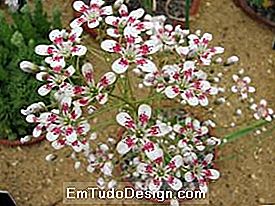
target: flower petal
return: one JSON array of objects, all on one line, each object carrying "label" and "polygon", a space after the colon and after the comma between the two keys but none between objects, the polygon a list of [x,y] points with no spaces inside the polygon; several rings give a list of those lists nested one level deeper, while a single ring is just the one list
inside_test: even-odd
[{"label": "flower petal", "polygon": [[73,28],[77,28],[81,26],[81,25],[87,21],[86,17],[84,16],[86,15],[84,15],[80,16],[80,17],[75,19],[70,23],[70,27]]},{"label": "flower petal", "polygon": [[106,40],[101,43],[101,48],[106,51],[109,52],[113,53],[113,52],[117,53],[121,52],[122,49],[118,42],[114,40]]},{"label": "flower petal", "polygon": [[112,67],[112,69],[115,73],[120,74],[125,73],[127,70],[129,66],[129,64],[128,60],[121,58],[117,59],[117,60],[113,62]]},{"label": "flower petal", "polygon": [[129,152],[133,147],[134,146],[135,146],[137,140],[136,139],[134,136],[132,137],[127,136],[127,137],[122,140],[118,143],[116,148],[119,154],[123,155]]},{"label": "flower petal", "polygon": [[56,48],[54,47],[56,46],[49,45],[51,46],[47,45],[39,45],[35,47],[35,53],[39,55],[44,56],[52,55],[52,54],[57,52]]},{"label": "flower petal", "polygon": [[80,45],[75,45],[77,46],[73,46],[71,49],[72,56],[82,56],[86,54],[87,50],[88,49],[84,46]]},{"label": "flower petal", "polygon": [[147,125],[148,122],[151,117],[152,110],[150,106],[146,104],[141,104],[143,105],[140,105],[138,109],[138,113],[139,123],[141,123],[142,127],[143,126]]},{"label": "flower petal", "polygon": [[108,72],[106,73],[101,77],[99,82],[97,86],[97,87],[103,89],[101,88],[105,88],[112,84],[116,81],[116,77],[115,73],[111,72]]},{"label": "flower petal", "polygon": [[151,191],[156,192],[154,191],[159,191],[163,183],[161,178],[154,178],[156,179],[151,179],[150,183],[149,181],[148,189]]},{"label": "flower petal", "polygon": [[83,11],[85,8],[88,9],[88,6],[82,1],[76,1],[73,3],[73,7],[76,11],[80,12],[84,12]]},{"label": "flower petal", "polygon": [[151,127],[147,130],[147,134],[150,136],[161,137],[159,136],[164,136],[172,131],[172,127],[168,125],[165,123],[159,123]]},{"label": "flower petal", "polygon": [[182,166],[183,164],[183,159],[181,155],[177,155],[173,157],[170,161],[167,166],[167,169],[172,169],[170,170],[176,169]]},{"label": "flower petal", "polygon": [[132,11],[129,15],[129,17],[133,17],[134,19],[138,19],[142,17],[143,16],[145,12],[144,9],[140,8],[139,9]]},{"label": "flower petal", "polygon": [[49,35],[49,38],[53,43],[58,44],[62,44],[63,42],[63,38],[64,30],[61,30],[55,29],[51,31]]},{"label": "flower petal", "polygon": [[97,27],[98,25],[99,27],[99,21],[97,19],[93,19],[93,20],[88,21],[88,27],[91,29],[93,29]]},{"label": "flower petal", "polygon": [[137,172],[141,174],[147,174],[152,172],[152,166],[148,164],[144,163],[139,163],[137,167]]},{"label": "flower petal", "polygon": [[175,85],[171,86],[173,85],[171,85],[167,87],[164,92],[167,97],[171,99],[175,98],[180,92],[180,90],[179,86]]},{"label": "flower petal", "polygon": [[157,70],[157,68],[154,62],[148,59],[143,58],[139,58],[137,59],[136,60],[136,64],[138,65],[138,69],[139,68],[144,72],[150,73],[151,72],[156,72]]},{"label": "flower petal", "polygon": [[113,11],[112,6],[104,6],[106,7],[102,7],[101,10],[101,15],[112,15],[113,13]]},{"label": "flower petal", "polygon": [[52,88],[54,88],[56,85],[53,83],[50,83],[46,84],[42,86],[38,89],[38,94],[42,96],[45,96],[51,92]]},{"label": "flower petal", "polygon": [[215,180],[219,178],[220,176],[220,172],[215,169],[208,169],[203,171],[206,177],[209,179]]},{"label": "flower petal", "polygon": [[183,185],[181,180],[173,176],[167,176],[169,177],[165,178],[167,183],[173,190],[177,191],[181,189]]},{"label": "flower petal", "polygon": [[82,74],[85,80],[88,85],[93,86],[94,84],[94,74],[93,65],[90,63],[85,63],[82,67],[81,72],[82,70]]},{"label": "flower petal", "polygon": [[134,122],[134,121],[129,114],[125,112],[123,112],[119,113],[116,117],[116,121],[122,126],[127,127],[125,128],[130,129],[134,130],[136,127],[135,123]]},{"label": "flower petal", "polygon": [[96,98],[99,103],[99,104],[104,105],[108,100],[108,94],[106,93],[99,93],[96,97]]},{"label": "flower petal", "polygon": [[187,182],[191,182],[195,179],[194,174],[190,171],[189,171],[185,173],[184,177]]}]

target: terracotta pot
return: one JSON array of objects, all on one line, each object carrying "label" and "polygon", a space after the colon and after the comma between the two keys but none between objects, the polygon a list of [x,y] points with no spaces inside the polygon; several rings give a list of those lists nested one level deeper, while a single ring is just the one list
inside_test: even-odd
[{"label": "terracotta pot", "polygon": [[29,146],[40,143],[41,142],[44,140],[45,140],[45,136],[41,136],[41,137],[36,138],[32,138],[30,141],[23,143],[19,141],[21,140],[17,140],[11,141],[13,140],[0,139],[0,145],[6,146],[9,147],[24,146]]},{"label": "terracotta pot", "polygon": [[248,5],[247,0],[234,0],[234,3],[239,7],[248,15],[253,19],[259,22],[260,23],[265,25],[269,27],[269,28],[273,28],[274,30],[275,26],[275,22],[272,21],[258,14]]},{"label": "terracotta pot", "polygon": [[[156,199],[149,199],[150,202],[155,202],[153,203],[161,204],[170,205],[170,199],[168,200],[163,201],[165,202],[160,202]],[[118,140],[122,139],[122,137],[124,133],[126,130],[123,128],[119,128],[118,131],[117,135],[118,139]],[[126,178],[124,179],[125,181],[123,182],[125,182],[127,187],[131,187],[131,188],[135,189],[134,185],[130,179]],[[217,147],[214,152],[214,159],[217,159],[218,157],[218,152]],[[214,160],[213,164],[213,168],[215,169],[219,169],[218,168],[216,164]],[[185,202],[189,200],[179,200],[180,203],[184,203]],[[123,169],[120,165],[119,170],[121,170],[122,172]],[[211,131],[210,132],[211,134]]]}]

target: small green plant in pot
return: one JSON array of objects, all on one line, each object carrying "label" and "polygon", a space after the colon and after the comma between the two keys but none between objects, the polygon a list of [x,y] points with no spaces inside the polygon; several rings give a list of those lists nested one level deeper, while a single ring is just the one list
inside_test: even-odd
[{"label": "small green plant in pot", "polygon": [[[60,26],[60,13],[56,10],[53,14],[53,20],[49,21],[47,16],[43,10],[42,2],[40,0],[36,0],[35,3],[34,9],[30,9],[28,5],[25,5],[20,12],[15,12],[10,14],[12,21],[9,23],[2,12],[0,15],[0,66],[0,133],[1,134],[0,139],[17,140],[21,139],[23,142],[30,139],[30,137],[25,137],[32,129],[29,125],[25,123],[23,115],[20,112],[22,105],[26,106],[34,102],[40,101],[41,97],[30,90],[35,90],[41,85],[34,80],[31,74],[26,75],[23,71],[19,69],[19,64],[20,60],[25,59],[37,63],[41,62],[41,58],[33,54],[30,49],[35,47],[38,41],[48,43],[47,36],[47,31],[52,28]],[[29,112],[26,110],[22,110],[23,113]],[[49,98],[45,100],[49,103]]]}]

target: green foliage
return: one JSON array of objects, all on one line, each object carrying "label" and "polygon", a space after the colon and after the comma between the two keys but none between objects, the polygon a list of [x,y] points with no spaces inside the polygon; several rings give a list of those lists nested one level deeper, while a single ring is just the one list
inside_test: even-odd
[{"label": "green foliage", "polygon": [[41,0],[36,0],[33,11],[26,5],[18,12],[10,14],[12,18],[12,23],[9,24],[2,13],[0,13],[0,93],[0,138],[16,139],[28,134],[31,134],[32,129],[25,121],[25,117],[20,114],[20,109],[38,101],[42,101],[42,98],[35,92],[40,85],[32,74],[28,74],[21,71],[18,65],[20,61],[27,60],[39,64],[42,62],[42,58],[34,54],[34,48],[37,44],[44,43],[48,43],[48,31],[54,28],[61,27],[60,14],[56,9],[53,13],[53,19],[50,21],[47,15],[43,10]]},{"label": "green foliage", "polygon": [[153,0],[140,0],[141,5],[146,9],[147,13],[152,13],[153,5]]},{"label": "green foliage", "polygon": [[258,7],[262,7],[263,3],[263,0],[249,0],[251,3]]}]

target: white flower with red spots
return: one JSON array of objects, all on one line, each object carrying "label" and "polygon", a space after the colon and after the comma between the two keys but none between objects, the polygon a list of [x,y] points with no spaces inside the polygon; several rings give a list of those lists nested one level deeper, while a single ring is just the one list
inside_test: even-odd
[{"label": "white flower with red spots", "polygon": [[[156,33],[150,37],[152,39],[157,42],[157,46],[163,49],[178,49],[185,41],[186,36],[189,34],[189,30],[183,30],[180,25],[178,25],[174,28],[173,26],[168,24],[166,25],[161,25],[160,23],[159,27],[155,28],[154,28]],[[184,48],[186,49],[186,54],[188,51],[188,47],[182,47],[181,46],[181,50],[182,52]]]},{"label": "white flower with red spots", "polygon": [[80,37],[82,33],[83,29],[81,27],[77,27],[79,28],[72,29],[70,33],[69,33],[65,30],[57,30],[57,29],[50,32],[49,37],[53,44],[51,45],[39,45],[35,47],[35,51],[38,55],[47,56],[48,56],[45,60],[45,62],[49,64],[53,68],[59,66],[64,67],[66,63],[64,61],[72,56],[82,56],[86,54],[87,50],[86,46],[78,45],[80,41]]},{"label": "white flower with red spots", "polygon": [[87,134],[90,129],[90,125],[87,120],[82,117],[82,112],[80,107],[75,107],[71,110],[68,105],[64,104],[60,112],[59,110],[53,110],[50,112],[41,113],[39,117],[37,117],[34,115],[27,115],[27,122],[39,124],[35,128],[33,132],[33,137],[37,137],[41,135],[43,130],[46,130],[46,137],[48,141],[53,142],[59,139],[65,141],[64,144],[69,144],[73,146],[78,143],[78,138],[83,137]]},{"label": "white flower with red spots", "polygon": [[214,47],[208,48],[209,43],[212,39],[212,34],[208,33],[205,33],[201,38],[194,34],[190,34],[188,37],[189,41],[189,51],[188,55],[192,56],[193,57],[198,57],[199,60],[201,64],[206,65],[210,65],[212,57],[217,54],[220,54],[224,52],[224,48],[220,47]]},{"label": "white flower with red spots", "polygon": [[40,81],[45,82],[46,81],[47,83],[39,88],[38,90],[38,94],[42,96],[45,96],[50,93],[53,88],[62,86],[67,78],[71,77],[75,72],[75,70],[73,66],[70,66],[64,70],[60,70],[62,71],[59,73],[52,73],[52,74],[49,72],[43,71],[36,74],[36,79]]},{"label": "white flower with red spots", "polygon": [[148,56],[157,52],[157,48],[154,41],[153,40],[149,40],[141,43],[141,39],[130,36],[125,38],[126,40],[126,46],[125,48],[115,40],[106,40],[101,43],[101,48],[107,52],[120,54],[122,57],[114,61],[112,65],[112,70],[118,74],[121,74],[126,72],[130,65],[135,65],[139,68],[144,72],[153,72],[157,70],[156,66],[154,62],[148,59]]},{"label": "white flower with red spots", "polygon": [[108,72],[101,77],[98,83],[99,84],[95,84],[94,77],[94,72],[92,64],[88,63],[85,63],[82,67],[82,75],[87,85],[88,86],[75,86],[74,90],[74,94],[76,95],[80,95],[82,97],[76,101],[78,105],[82,106],[86,106],[90,103],[96,99],[100,104],[105,104],[108,100],[108,94],[106,90],[106,89],[116,81],[116,75],[112,72]]},{"label": "white flower with red spots", "polygon": [[114,157],[113,153],[111,153],[109,146],[106,144],[98,144],[100,145],[96,148],[95,152],[90,153],[87,158],[88,158],[89,165],[87,167],[87,171],[91,173],[97,170],[101,171],[104,175],[108,176],[112,176],[112,172],[114,167],[112,163],[113,155]]},{"label": "white flower with red spots", "polygon": [[174,82],[173,78],[172,80],[170,79],[171,73],[171,72],[175,71],[176,67],[172,65],[165,65],[162,69],[161,71],[157,71],[145,74],[143,82],[144,85],[148,87],[154,86],[155,87],[157,92],[162,92],[169,83],[173,83]]},{"label": "white flower with red spots", "polygon": [[172,82],[164,91],[165,95],[169,98],[172,99],[180,95],[183,103],[187,103],[192,106],[196,106],[200,104],[202,106],[208,106],[208,96],[217,94],[217,89],[210,84],[207,80],[207,75],[203,72],[199,70],[196,70],[195,66],[195,62],[191,61],[186,61],[183,66],[173,65],[170,66],[170,70],[169,81]]},{"label": "white flower with red spots", "polygon": [[141,174],[148,175],[149,182],[148,185],[148,189],[151,191],[159,191],[164,184],[166,184],[170,186],[173,190],[177,191],[181,189],[183,185],[181,180],[176,177],[175,176],[176,171],[183,165],[183,160],[181,156],[180,155],[176,155],[171,159],[169,163],[165,165],[163,158],[163,156],[153,162],[149,163],[150,164],[141,162],[137,167],[137,172]]},{"label": "white flower with red spots", "polygon": [[124,4],[122,4],[118,11],[120,16],[121,17],[113,16],[107,16],[105,20],[106,24],[110,25],[114,28],[108,28],[106,31],[109,36],[116,38],[123,36],[132,36],[136,37],[140,35],[142,31],[143,32],[151,28],[152,24],[149,22],[143,22],[139,19],[144,15],[144,9],[140,8],[129,13],[127,6]]},{"label": "white flower with red spots", "polygon": [[71,106],[73,97],[75,97],[76,93],[75,91],[75,87],[69,83],[65,82],[63,84],[59,85],[59,90],[53,94],[55,99],[61,106],[66,104],[67,105],[70,107]]},{"label": "white flower with red spots", "polygon": [[232,77],[236,84],[237,85],[235,85],[231,87],[231,91],[234,93],[239,93],[241,97],[241,99],[246,99],[248,97],[248,93],[254,93],[256,91],[254,87],[250,86],[249,85],[251,81],[250,77],[247,76],[243,78],[241,78],[237,75],[234,74]]},{"label": "white flower with red spots", "polygon": [[151,117],[151,107],[145,104],[141,104],[138,109],[138,119],[136,122],[128,113],[124,112],[119,113],[116,117],[117,122],[122,126],[126,128],[127,130],[126,136],[117,144],[117,150],[120,154],[124,155],[132,149],[137,146],[145,151],[148,155],[152,153],[152,158],[156,158],[155,154],[159,154],[162,152],[158,150],[156,145],[148,140],[148,137],[159,137],[164,136],[169,133],[173,129],[165,123],[158,122],[156,125],[150,126],[148,124]]},{"label": "white flower with red spots", "polygon": [[258,120],[263,119],[265,119],[267,121],[272,121],[274,112],[272,109],[267,107],[267,101],[263,99],[262,99],[258,105],[257,104],[253,104],[251,105],[251,109],[255,111],[254,116],[254,118]]},{"label": "white flower with red spots", "polygon": [[87,23],[88,27],[92,29],[98,27],[104,16],[110,15],[114,12],[113,11],[111,6],[103,6],[106,2],[102,0],[90,0],[90,4],[86,5],[83,1],[76,1],[73,3],[73,7],[76,11],[81,13],[82,15],[79,17],[73,20],[70,25],[72,28],[76,28],[81,26],[82,24]]},{"label": "white flower with red spots", "polygon": [[210,178],[210,180],[215,180],[219,178],[220,176],[220,174],[218,170],[211,168],[212,166],[212,162],[214,155],[210,153],[206,155],[203,160],[196,159],[189,165],[190,167],[189,171],[185,173],[184,177],[187,182],[192,183],[190,182],[195,182],[199,184],[199,187],[202,192],[207,193],[208,189],[207,182]]},{"label": "white flower with red spots", "polygon": [[205,146],[202,140],[203,140],[202,137],[208,134],[208,128],[205,126],[201,126],[201,123],[196,119],[192,119],[191,117],[187,117],[184,122],[185,123],[180,123],[176,124],[173,126],[173,130],[178,134],[179,134],[181,139],[180,139],[178,143],[178,147],[183,148],[190,144],[195,147],[196,147],[197,150],[202,151],[205,149]]}]

